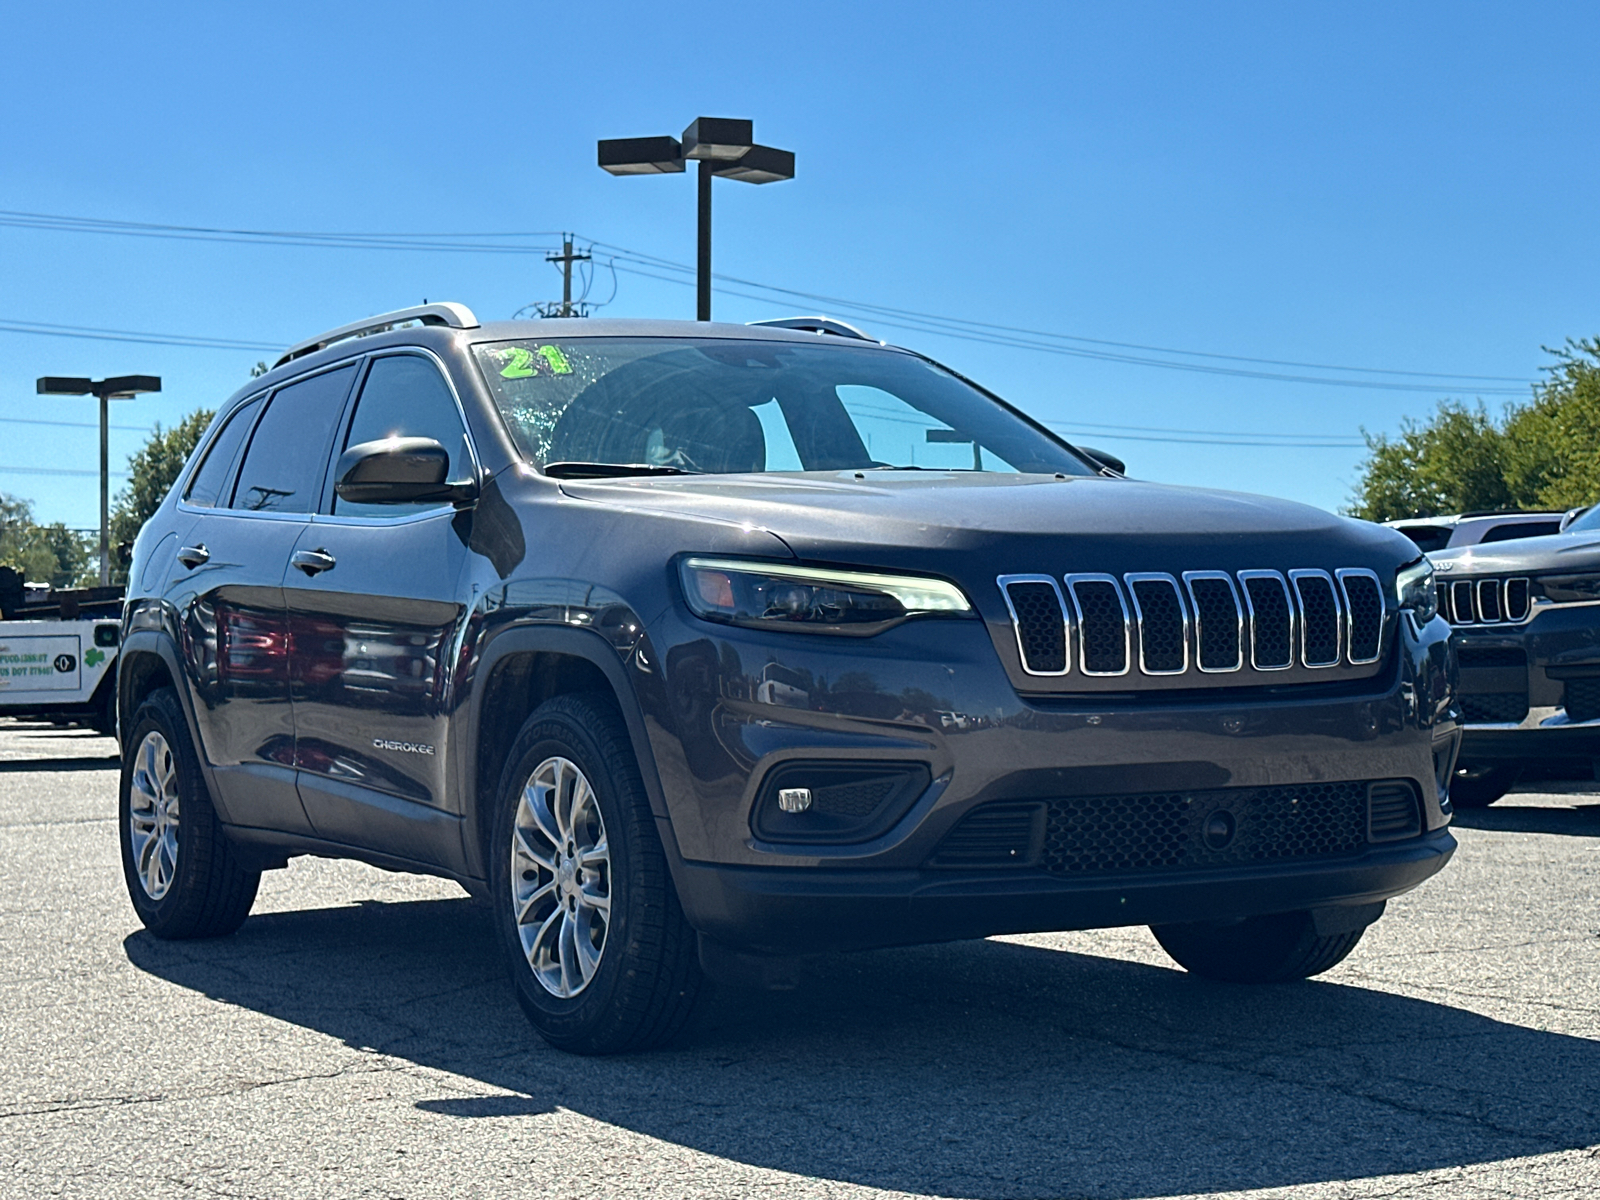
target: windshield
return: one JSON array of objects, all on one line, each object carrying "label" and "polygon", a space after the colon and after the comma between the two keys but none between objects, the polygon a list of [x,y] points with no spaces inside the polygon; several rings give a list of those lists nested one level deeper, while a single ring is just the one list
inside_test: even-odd
[{"label": "windshield", "polygon": [[657,338],[572,338],[488,343],[474,347],[480,367],[523,456],[540,467],[557,463],[627,464],[694,473],[828,471],[894,468],[1091,475],[1097,472],[1057,441],[947,372],[908,353],[857,346],[796,344],[776,341]]},{"label": "windshield", "polygon": [[1600,505],[1594,505],[1584,511],[1567,525],[1565,532],[1589,532],[1600,530]]}]

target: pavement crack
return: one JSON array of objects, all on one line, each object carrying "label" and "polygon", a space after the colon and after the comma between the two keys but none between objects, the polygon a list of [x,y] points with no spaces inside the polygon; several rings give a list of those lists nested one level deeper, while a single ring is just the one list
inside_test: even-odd
[{"label": "pavement crack", "polygon": [[46,1115],[67,1112],[86,1111],[249,1094],[260,1090],[298,1083],[329,1080],[358,1075],[404,1072],[412,1065],[408,1062],[363,1063],[357,1062],[335,1070],[244,1082],[236,1085],[180,1092],[92,1097],[81,1100],[39,1104],[0,1111],[0,1119]]}]

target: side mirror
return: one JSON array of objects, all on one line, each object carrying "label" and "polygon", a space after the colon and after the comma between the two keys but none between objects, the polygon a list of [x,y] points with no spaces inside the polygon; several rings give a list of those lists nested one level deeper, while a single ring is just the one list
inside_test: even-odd
[{"label": "side mirror", "polygon": [[1126,475],[1126,469],[1123,460],[1107,452],[1079,444],[1075,447],[1081,452],[1106,467],[1120,474]]},{"label": "side mirror", "polygon": [[401,437],[367,442],[350,447],[340,456],[336,468],[335,491],[339,498],[352,503],[375,504],[396,504],[435,501],[447,501],[458,505],[475,499],[478,487],[472,483],[451,484],[446,482],[449,466],[449,454],[440,443],[431,438]]},{"label": "side mirror", "polygon": [[1560,520],[1558,531],[1565,531],[1574,520],[1587,511],[1589,506],[1580,506],[1569,509],[1565,512]]}]

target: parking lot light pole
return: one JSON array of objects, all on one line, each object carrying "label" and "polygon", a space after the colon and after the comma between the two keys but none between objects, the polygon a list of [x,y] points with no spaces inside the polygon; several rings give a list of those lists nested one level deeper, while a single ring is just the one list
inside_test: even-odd
[{"label": "parking lot light pole", "polygon": [[110,584],[109,533],[109,401],[115,399],[129,399],[136,395],[161,391],[160,377],[137,375],[93,380],[81,377],[39,377],[36,382],[36,393],[42,395],[95,395],[99,401],[100,432],[99,447],[100,516],[99,537],[99,582],[102,587]]},{"label": "parking lot light pole", "polygon": [[794,153],[753,143],[753,122],[748,120],[699,117],[685,129],[682,138],[660,137],[601,140],[598,144],[599,167],[617,176],[683,172],[688,159],[698,161],[697,196],[697,321],[711,320],[711,181],[714,175],[759,184],[794,178]]}]

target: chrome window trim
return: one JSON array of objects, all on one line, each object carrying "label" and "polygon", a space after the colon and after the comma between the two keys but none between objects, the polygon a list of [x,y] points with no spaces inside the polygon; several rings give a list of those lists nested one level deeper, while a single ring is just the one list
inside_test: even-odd
[{"label": "chrome window trim", "polygon": [[[1252,669],[1260,671],[1275,671],[1292,669],[1295,665],[1295,633],[1298,622],[1295,596],[1281,571],[1269,569],[1253,569],[1236,572],[1247,608],[1250,634],[1250,655]],[[1251,579],[1265,579],[1275,581],[1282,591],[1289,622],[1289,653],[1287,662],[1280,665],[1263,665],[1258,662],[1256,653],[1257,639],[1255,624],[1255,612],[1248,584]]]},{"label": "chrome window trim", "polygon": [[[1141,673],[1150,676],[1169,676],[1185,674],[1189,667],[1189,647],[1191,632],[1191,622],[1189,613],[1184,601],[1183,591],[1174,577],[1168,573],[1144,572],[1140,573],[1125,573],[1123,579],[1127,588],[1127,597],[1131,600],[1137,629],[1138,656]],[[1178,669],[1160,671],[1149,668],[1145,661],[1144,638],[1144,616],[1135,583],[1163,583],[1170,587],[1178,604],[1181,621],[1182,661]]]},{"label": "chrome window trim", "polygon": [[[1060,677],[1071,673],[1072,647],[1072,625],[1060,584],[1053,576],[1043,575],[1022,574],[997,576],[997,582],[1011,619],[1018,650],[1020,664],[1024,673],[1033,677]],[[1064,632],[1064,668],[1054,672],[1036,671],[1029,667],[1018,617],[1008,590],[1010,585],[1020,583],[1047,583],[1054,592],[1061,615]]]},{"label": "chrome window trim", "polygon": [[[1229,573],[1219,570],[1184,571],[1182,576],[1193,614],[1195,655],[1195,663],[1200,673],[1233,673],[1242,669],[1245,661],[1245,610],[1240,600],[1239,587]],[[1233,598],[1236,620],[1236,661],[1232,667],[1208,667],[1204,665],[1201,650],[1203,632],[1201,610],[1193,590],[1193,581],[1204,579],[1219,580],[1226,583]]]},{"label": "chrome window trim", "polygon": [[[1340,589],[1332,576],[1324,569],[1291,569],[1288,574],[1300,614],[1300,662],[1306,669],[1326,669],[1339,666],[1343,661],[1345,649],[1342,636],[1343,608],[1340,602]],[[1309,578],[1320,578],[1328,584],[1335,608],[1334,620],[1335,652],[1331,661],[1314,663],[1307,658],[1306,647],[1307,622],[1305,618],[1304,597],[1300,587],[1300,581]]]},{"label": "chrome window trim", "polygon": [[[1452,623],[1459,625],[1478,624],[1475,589],[1471,580],[1459,579],[1451,581],[1451,601]],[[1463,588],[1467,598],[1466,612],[1464,617],[1459,597]]]},{"label": "chrome window trim", "polygon": [[[1352,665],[1369,665],[1378,661],[1382,658],[1389,613],[1384,586],[1375,571],[1364,568],[1341,568],[1334,572],[1338,582],[1338,594],[1343,597],[1344,607],[1343,621],[1345,632],[1344,648],[1346,660]],[[1353,640],[1353,616],[1345,581],[1352,577],[1361,577],[1370,580],[1376,589],[1380,605],[1379,632],[1377,643],[1377,651],[1372,657],[1356,658],[1352,652]]]},{"label": "chrome window trim", "polygon": [[[1118,579],[1113,575],[1101,573],[1074,573],[1063,576],[1068,593],[1071,597],[1073,612],[1079,632],[1079,665],[1083,675],[1091,677],[1117,677],[1126,675],[1130,672],[1132,663],[1131,620],[1126,599]],[[1101,582],[1110,584],[1120,604],[1123,616],[1124,656],[1124,667],[1117,671],[1090,671],[1086,663],[1086,639],[1083,635],[1083,612],[1076,590],[1078,583]]]}]

